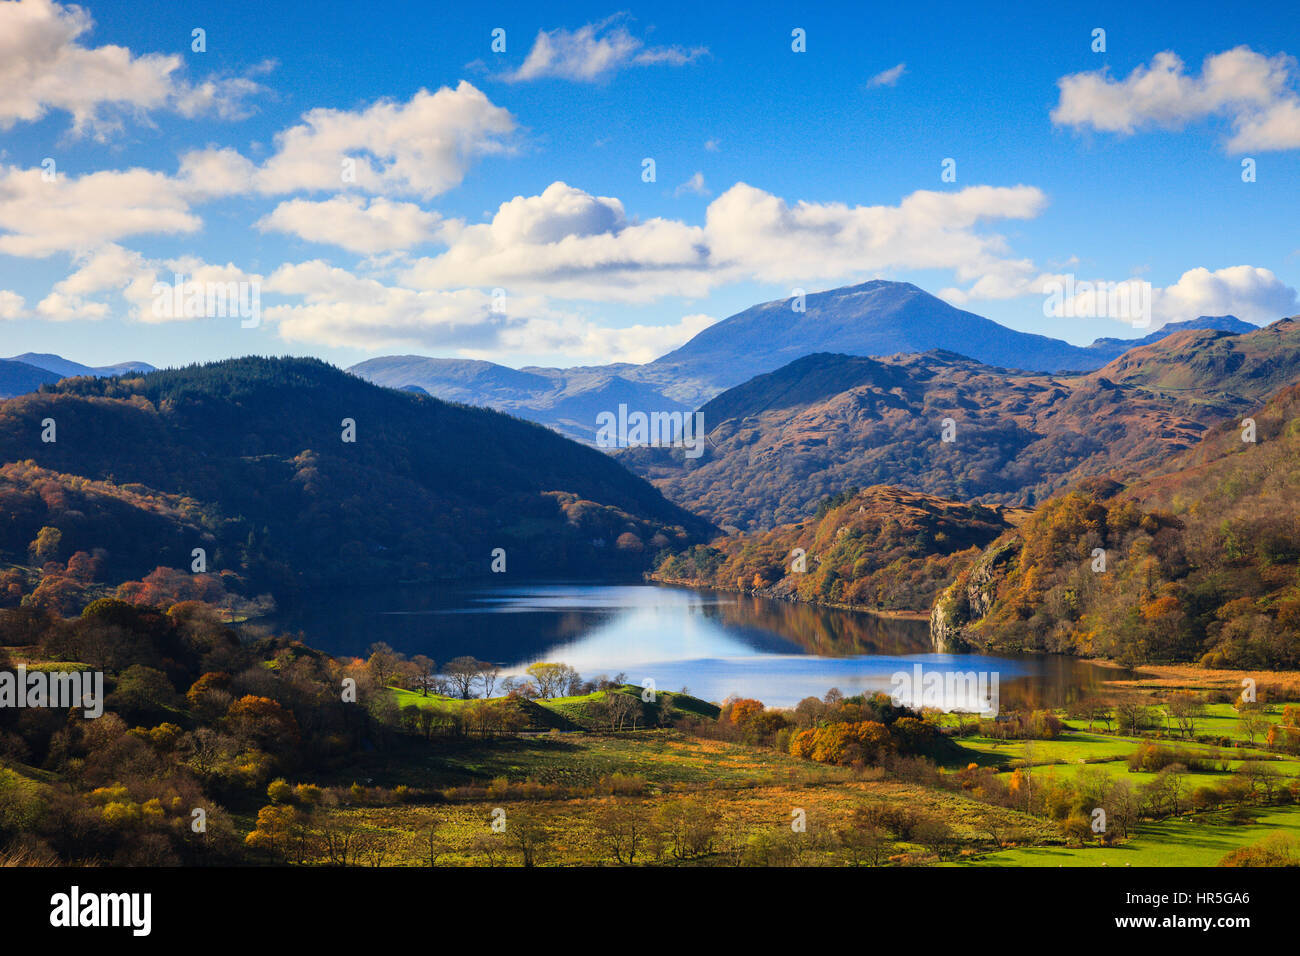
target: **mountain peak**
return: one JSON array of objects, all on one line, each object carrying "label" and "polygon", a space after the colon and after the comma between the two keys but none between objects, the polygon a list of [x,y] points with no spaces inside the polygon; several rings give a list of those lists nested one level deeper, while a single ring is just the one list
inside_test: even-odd
[{"label": "mountain peak", "polygon": [[816,351],[876,357],[941,349],[999,367],[1049,371],[1096,368],[1100,363],[1093,352],[1062,341],[1014,330],[949,304],[911,283],[875,279],[852,286],[805,294],[800,312],[795,297],[757,305],[712,325],[678,349],[650,364],[651,368],[669,369],[722,386],[734,385]]}]

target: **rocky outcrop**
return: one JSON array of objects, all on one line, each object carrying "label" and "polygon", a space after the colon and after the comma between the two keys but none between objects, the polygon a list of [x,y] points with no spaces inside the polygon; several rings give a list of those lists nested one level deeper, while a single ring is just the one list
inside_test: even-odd
[{"label": "rocky outcrop", "polygon": [[971,628],[987,615],[995,598],[999,583],[1005,577],[1006,566],[1019,550],[1021,540],[1017,534],[1012,533],[999,538],[986,549],[971,567],[939,595],[932,609],[930,620],[930,635],[935,651],[941,653],[959,653],[979,648],[979,642],[971,633]]}]

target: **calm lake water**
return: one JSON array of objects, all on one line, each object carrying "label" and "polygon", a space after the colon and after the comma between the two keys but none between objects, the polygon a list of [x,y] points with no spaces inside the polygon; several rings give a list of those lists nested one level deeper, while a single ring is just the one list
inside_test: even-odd
[{"label": "calm lake water", "polygon": [[660,690],[681,690],[718,703],[731,694],[757,698],[772,706],[790,706],[807,696],[823,696],[832,686],[848,694],[891,689],[891,674],[914,669],[998,673],[1002,708],[1016,704],[1061,705],[1116,672],[1066,658],[1030,656],[1016,658],[931,653],[927,622],[890,620],[867,613],[820,608],[741,595],[640,584],[541,584],[501,587],[416,587],[320,597],[299,609],[285,609],[276,624],[281,629],[303,631],[306,643],[340,655],[361,655],[377,640],[409,655],[424,653],[440,663],[464,654],[501,664],[504,673],[521,673],[530,662],[555,661],[572,665],[586,678],[623,673],[635,684],[652,678]]}]

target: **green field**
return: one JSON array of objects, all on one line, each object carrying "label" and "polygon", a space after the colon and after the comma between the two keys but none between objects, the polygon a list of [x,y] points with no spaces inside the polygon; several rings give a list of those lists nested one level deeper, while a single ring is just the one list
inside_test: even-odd
[{"label": "green field", "polygon": [[997,851],[963,863],[985,866],[1052,866],[1085,867],[1091,866],[1178,867],[1216,866],[1229,851],[1256,843],[1267,836],[1280,831],[1300,840],[1300,807],[1268,809],[1259,815],[1253,825],[1235,825],[1224,822],[1222,814],[1213,814],[1204,822],[1182,818],[1140,824],[1134,837],[1124,844],[1113,847],[1028,847]]}]

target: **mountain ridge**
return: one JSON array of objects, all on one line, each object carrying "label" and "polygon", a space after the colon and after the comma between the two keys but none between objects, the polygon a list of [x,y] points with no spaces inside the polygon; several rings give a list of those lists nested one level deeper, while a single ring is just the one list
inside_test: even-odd
[{"label": "mountain ridge", "polygon": [[1043,372],[1095,370],[1130,349],[1188,329],[1213,328],[1240,335],[1257,327],[1230,316],[1206,316],[1165,326],[1138,339],[1101,338],[1083,347],[1045,336],[1015,331],[974,313],[959,310],[910,283],[876,280],[806,295],[804,313],[794,311],[792,298],[756,304],[703,330],[685,344],[648,363],[556,368],[529,366],[518,369],[483,361],[412,356],[381,356],[351,366],[349,370],[379,384],[397,388],[412,384],[442,398],[491,407],[540,422],[580,440],[592,442],[596,424],[584,395],[599,391],[608,411],[622,404],[648,411],[688,411],[697,409],[728,389],[807,355],[826,352],[877,358],[943,349],[997,367]]},{"label": "mountain ridge", "polygon": [[103,377],[135,372],[148,372],[158,370],[153,366],[147,363],[136,361],[121,362],[111,365],[94,367],[66,359],[54,353],[42,353],[28,352],[20,355],[12,356],[5,360],[25,363],[58,374],[60,378],[84,375]]}]

